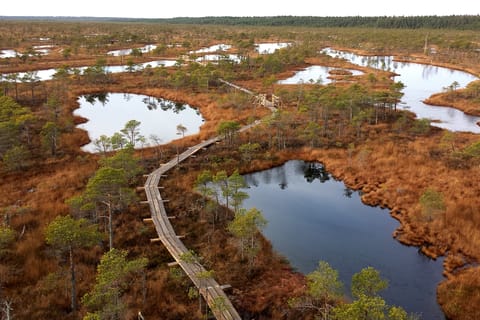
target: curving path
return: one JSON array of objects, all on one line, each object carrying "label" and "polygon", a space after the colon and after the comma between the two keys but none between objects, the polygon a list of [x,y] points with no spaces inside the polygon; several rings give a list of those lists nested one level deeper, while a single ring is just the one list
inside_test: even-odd
[{"label": "curving path", "polygon": [[195,153],[212,144],[220,140],[218,136],[190,148],[151,173],[148,176],[144,186],[154,225],[158,235],[158,239],[165,246],[177,263],[189,277],[202,295],[212,311],[216,319],[241,319],[238,313],[235,309],[220,285],[212,277],[204,277],[206,270],[196,259],[181,259],[190,252],[176,234],[170,222],[161,197],[158,186],[161,178],[166,172]]},{"label": "curving path", "polygon": [[[175,264],[179,265],[189,277],[197,288],[205,300],[212,311],[216,319],[242,319],[223,290],[223,286],[221,286],[211,277],[205,277],[206,269],[195,259],[181,259],[190,252],[179,238],[172,226],[163,203],[164,202],[159,191],[159,183],[161,178],[168,171],[173,168],[178,164],[203,149],[221,140],[223,138],[218,136],[191,147],[148,175],[144,187],[148,203],[150,207],[151,217],[158,235],[158,239],[152,239],[152,241],[161,241],[175,260]],[[260,119],[251,124],[243,127],[239,131],[245,131],[259,124],[260,124]],[[226,84],[230,85],[249,94],[254,95],[254,93],[222,80]],[[268,101],[263,105],[274,111],[275,109]]]}]

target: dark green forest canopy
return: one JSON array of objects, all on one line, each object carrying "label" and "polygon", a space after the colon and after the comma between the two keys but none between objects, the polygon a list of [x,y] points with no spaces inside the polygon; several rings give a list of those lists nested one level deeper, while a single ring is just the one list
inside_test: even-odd
[{"label": "dark green forest canopy", "polygon": [[315,27],[354,27],[377,28],[404,29],[417,29],[421,28],[442,29],[480,30],[480,15],[452,15],[450,16],[388,16],[366,17],[359,16],[341,17],[299,16],[248,17],[234,17],[230,16],[218,17],[183,17],[159,19],[123,18],[74,17],[12,17],[0,16],[0,20],[35,20],[90,21],[133,22],[165,23],[174,24],[185,24],[226,25],[267,26],[292,26]]},{"label": "dark green forest canopy", "polygon": [[421,28],[444,29],[455,29],[476,30],[480,30],[480,16],[458,15],[450,16],[406,16],[390,17],[386,16],[378,17],[364,17],[360,16],[342,17],[325,17],[305,16],[307,17],[291,16],[259,17],[222,17],[180,18],[164,19],[162,20],[170,23],[189,24],[205,24],[228,25],[274,26],[296,26],[319,27],[355,27],[378,28],[413,29]]}]

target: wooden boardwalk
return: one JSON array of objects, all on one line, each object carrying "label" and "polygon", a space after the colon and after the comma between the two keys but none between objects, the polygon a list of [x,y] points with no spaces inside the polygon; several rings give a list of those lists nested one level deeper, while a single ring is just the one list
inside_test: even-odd
[{"label": "wooden boardwalk", "polygon": [[[158,235],[158,239],[152,239],[152,241],[161,241],[174,259],[176,264],[180,266],[198,289],[212,311],[217,320],[230,319],[242,319],[221,287],[212,277],[205,277],[206,270],[195,258],[191,259],[181,259],[190,253],[188,250],[175,232],[169,220],[166,210],[164,206],[164,202],[159,191],[159,185],[161,177],[178,164],[203,149],[222,140],[222,136],[217,136],[191,147],[148,175],[144,187],[148,203],[150,207],[151,217]],[[242,91],[250,95],[255,95],[253,92],[222,80],[226,84]],[[239,132],[246,131],[262,122],[258,120],[250,124],[241,128]],[[275,107],[267,101],[263,105],[273,111],[277,111]]]},{"label": "wooden boardwalk", "polygon": [[219,284],[213,278],[205,276],[207,270],[195,259],[181,259],[190,252],[176,234],[170,222],[158,187],[161,177],[168,171],[192,155],[206,147],[220,140],[218,136],[190,148],[151,173],[148,176],[144,186],[154,225],[158,235],[158,240],[162,242],[174,259],[176,263],[180,266],[198,289],[212,311],[216,319],[236,319],[241,320],[240,316]]},{"label": "wooden boardwalk", "polygon": [[232,87],[243,92],[256,98],[259,103],[260,104],[274,112],[278,111],[273,102],[266,100],[266,95],[258,95],[253,92],[249,90],[222,79],[219,79],[220,82]]}]

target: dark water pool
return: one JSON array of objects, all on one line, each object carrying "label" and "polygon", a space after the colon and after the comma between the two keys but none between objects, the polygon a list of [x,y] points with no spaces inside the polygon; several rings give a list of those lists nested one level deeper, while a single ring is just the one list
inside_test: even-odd
[{"label": "dark water pool", "polygon": [[417,313],[427,320],[445,319],[436,301],[436,287],[442,279],[442,258],[434,261],[419,253],[417,248],[402,245],[392,237],[392,233],[400,224],[390,216],[388,211],[380,208],[364,205],[361,201],[358,193],[346,188],[343,182],[334,180],[320,163],[306,163],[302,161],[289,161],[282,166],[244,176],[250,187],[247,191],[250,197],[244,204],[245,208],[255,207],[261,210],[268,221],[264,234],[271,242],[276,251],[287,257],[293,267],[306,274],[314,270],[320,260],[326,261],[339,272],[341,279],[345,285],[345,290],[349,292],[351,276],[368,265],[376,268],[389,282],[389,288],[381,294],[389,304],[403,307],[410,313]]}]

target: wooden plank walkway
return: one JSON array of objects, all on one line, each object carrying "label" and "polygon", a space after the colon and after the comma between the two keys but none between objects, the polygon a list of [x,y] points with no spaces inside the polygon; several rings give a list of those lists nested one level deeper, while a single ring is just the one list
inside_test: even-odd
[{"label": "wooden plank walkway", "polygon": [[230,82],[226,81],[222,79],[217,79],[221,82],[236,89],[241,91],[250,95],[255,95],[255,93],[249,90],[234,84]]},{"label": "wooden plank walkway", "polygon": [[[219,81],[225,84],[243,92],[252,96],[257,97],[261,96],[262,95],[258,95],[253,92],[249,90],[222,79],[219,79]],[[259,99],[259,100],[263,106],[269,109],[273,112],[275,112],[278,110],[277,109],[272,102],[262,98],[263,99]]]},{"label": "wooden plank walkway", "polygon": [[222,288],[213,278],[204,276],[207,270],[195,259],[181,259],[190,252],[176,234],[170,222],[163,203],[164,202],[158,188],[161,176],[181,162],[204,148],[222,139],[219,137],[215,137],[190,148],[151,173],[148,176],[144,186],[154,225],[158,235],[158,240],[162,242],[174,259],[177,264],[181,267],[197,288],[205,300],[212,311],[216,319],[235,319],[240,320],[241,318]]},{"label": "wooden plank walkway", "polygon": [[[159,189],[160,178],[168,171],[173,168],[181,162],[203,149],[222,140],[222,136],[217,136],[191,147],[148,175],[144,187],[151,214],[151,219],[153,222],[159,238],[151,241],[161,241],[170,253],[177,264],[181,267],[197,288],[207,303],[216,319],[221,320],[226,319],[241,320],[240,316],[223,290],[223,288],[211,277],[204,277],[207,270],[195,259],[182,259],[189,251],[175,232],[169,220]],[[222,82],[246,93],[252,95],[256,95],[248,90],[231,83],[221,80]],[[239,132],[246,131],[262,122],[258,120],[250,124],[242,127]],[[264,106],[273,111],[277,111],[275,107],[267,101]]]}]

